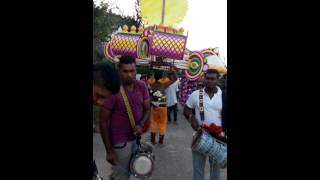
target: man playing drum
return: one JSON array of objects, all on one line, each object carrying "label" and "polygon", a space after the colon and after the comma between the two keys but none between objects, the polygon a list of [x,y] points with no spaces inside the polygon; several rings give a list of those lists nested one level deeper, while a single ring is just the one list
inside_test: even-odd
[{"label": "man playing drum", "polygon": [[[124,180],[129,180],[130,176],[130,160],[137,147],[136,140],[136,136],[141,135],[144,122],[150,118],[150,100],[147,87],[145,83],[136,79],[136,69],[135,60],[129,56],[122,56],[118,65],[121,84],[120,91],[104,101],[103,105],[100,112],[100,128],[101,134],[107,153],[107,161],[112,164],[112,173],[109,179]],[[135,129],[133,130],[126,108],[126,104],[130,105],[135,123]],[[121,94],[121,87],[126,95],[126,102]]]},{"label": "man playing drum", "polygon": [[[209,69],[205,74],[204,79],[204,89],[197,90],[192,93],[188,99],[184,108],[184,114],[191,124],[192,128],[197,132],[201,126],[204,130],[204,127],[211,127],[213,126],[219,128],[224,132],[220,134],[226,134],[226,97],[224,92],[217,86],[219,77],[219,72],[213,69]],[[208,155],[192,149],[193,165],[193,180],[204,180],[204,171],[206,160]],[[210,168],[210,180],[220,180],[220,168],[222,168],[216,159],[212,158],[212,156],[209,156]],[[222,143],[218,141],[212,136],[210,136],[210,142],[214,143],[215,148],[219,149],[219,152],[214,153],[221,153],[217,156],[222,157],[226,157],[227,153],[226,149],[226,144]],[[202,92],[202,105],[204,115],[201,115],[200,111],[201,109],[200,96]],[[195,110],[195,116],[193,115],[192,110]],[[196,133],[193,134],[196,135]]]}]

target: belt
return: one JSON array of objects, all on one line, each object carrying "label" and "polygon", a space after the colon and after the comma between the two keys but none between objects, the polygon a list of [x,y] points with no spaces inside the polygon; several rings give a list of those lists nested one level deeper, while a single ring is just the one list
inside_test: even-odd
[{"label": "belt", "polygon": [[121,149],[125,147],[126,147],[127,143],[122,143],[114,145],[113,144],[113,148],[116,149]]}]

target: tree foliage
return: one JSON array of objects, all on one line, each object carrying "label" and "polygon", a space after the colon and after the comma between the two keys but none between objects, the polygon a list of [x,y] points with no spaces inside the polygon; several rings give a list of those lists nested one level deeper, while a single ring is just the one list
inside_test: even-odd
[{"label": "tree foliage", "polygon": [[93,4],[93,62],[100,61],[104,60],[103,54],[99,53],[99,49],[101,45],[101,43],[108,41],[113,32],[115,32],[119,27],[125,25],[123,24],[127,24],[129,27],[133,25],[137,26],[137,27],[141,25],[141,18],[139,10],[139,1],[137,0],[135,5],[136,15],[133,17],[121,15],[116,14],[113,12],[114,8],[111,8],[108,3],[104,3],[102,2],[99,6],[94,3]]}]

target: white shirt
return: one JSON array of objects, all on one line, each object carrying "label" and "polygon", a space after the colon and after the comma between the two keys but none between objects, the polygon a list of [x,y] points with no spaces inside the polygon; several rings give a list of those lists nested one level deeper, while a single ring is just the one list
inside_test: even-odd
[{"label": "white shirt", "polygon": [[140,80],[140,77],[143,75],[139,74],[136,74],[136,80]]},{"label": "white shirt", "polygon": [[166,94],[167,104],[168,107],[175,105],[177,102],[177,97],[176,92],[178,92],[179,91],[178,86],[178,81],[175,82],[169,86],[166,90]]},{"label": "white shirt", "polygon": [[[204,90],[204,95],[203,99],[204,103],[204,123],[207,125],[211,125],[209,124],[214,123],[218,126],[222,126],[222,120],[221,116],[222,106],[222,93],[221,89],[217,86],[218,90],[217,93],[215,93],[211,100],[209,96]],[[201,117],[200,119],[199,100],[199,90],[195,90],[189,97],[186,103],[187,106],[192,109],[195,109],[195,116],[198,121],[199,125],[202,124]]]}]

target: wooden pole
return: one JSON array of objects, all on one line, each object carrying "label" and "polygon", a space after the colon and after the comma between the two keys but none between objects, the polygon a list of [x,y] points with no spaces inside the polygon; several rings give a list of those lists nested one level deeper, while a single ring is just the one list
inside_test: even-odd
[{"label": "wooden pole", "polygon": [[162,2],[162,17],[161,24],[164,24],[165,8],[165,0],[162,0],[163,4]]}]

